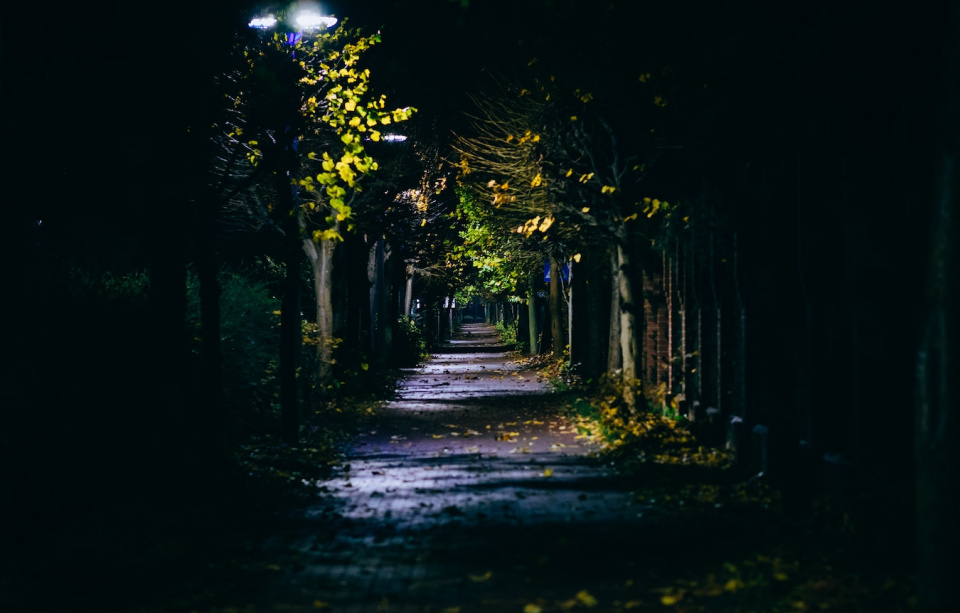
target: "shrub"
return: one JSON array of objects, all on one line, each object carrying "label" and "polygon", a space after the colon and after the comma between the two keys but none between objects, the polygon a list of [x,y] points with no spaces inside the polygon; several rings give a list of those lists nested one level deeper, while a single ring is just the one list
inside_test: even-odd
[{"label": "shrub", "polygon": [[393,342],[393,362],[396,367],[413,367],[429,357],[426,339],[421,329],[412,317],[400,316],[394,331]]},{"label": "shrub", "polygon": [[516,320],[510,324],[506,324],[499,320],[495,325],[502,342],[506,345],[516,350],[520,349],[517,337],[517,329],[518,325]]},{"label": "shrub", "polygon": [[[219,277],[221,288],[221,344],[225,410],[240,419],[240,425],[259,431],[269,426],[265,423],[278,408],[279,398],[278,363],[280,301],[269,294],[266,284],[232,272],[222,272]],[[199,332],[201,327],[200,314],[199,281],[194,273],[188,274],[188,303],[187,324],[192,331]],[[197,344],[193,350],[199,353],[199,335],[195,334],[194,339]]]}]

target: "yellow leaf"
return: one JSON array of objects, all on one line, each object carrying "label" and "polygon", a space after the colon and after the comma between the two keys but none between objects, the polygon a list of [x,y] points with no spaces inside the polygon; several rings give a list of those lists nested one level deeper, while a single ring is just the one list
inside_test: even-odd
[{"label": "yellow leaf", "polygon": [[551,477],[553,474],[553,470],[548,468],[543,471],[543,476],[546,477]]},{"label": "yellow leaf", "polygon": [[581,210],[582,213],[587,213],[590,211],[590,207],[583,207]]},{"label": "yellow leaf", "polygon": [[372,131],[370,135],[371,140],[375,142],[379,141],[381,137],[381,133],[377,131]]},{"label": "yellow leaf", "polygon": [[574,115],[570,117],[571,122],[572,121],[577,121],[578,119],[579,118],[575,115]]},{"label": "yellow leaf", "polygon": [[365,371],[369,370],[369,364],[367,363],[361,363],[361,369]]},{"label": "yellow leaf", "polygon": [[680,601],[681,597],[680,595],[672,595],[668,594],[661,597],[661,603],[666,606],[670,606],[675,604]]},{"label": "yellow leaf", "polygon": [[540,173],[538,173],[531,182],[531,187],[537,187],[541,185],[542,181],[542,177]]},{"label": "yellow leaf", "polygon": [[582,590],[576,594],[576,599],[582,603],[587,607],[592,607],[597,605],[598,603],[597,599],[590,594],[586,590]]},{"label": "yellow leaf", "polygon": [[512,142],[514,138],[514,137],[512,134],[507,136],[506,141],[508,143]]},{"label": "yellow leaf", "polygon": [[543,609],[540,605],[530,603],[524,606],[523,613],[542,613]]},{"label": "yellow leaf", "polygon": [[743,583],[738,579],[734,578],[731,579],[725,584],[724,589],[731,592],[736,592],[739,588],[743,587]]},{"label": "yellow leaf", "polygon": [[582,255],[579,253],[578,253],[573,256],[573,260],[577,263],[579,263],[581,261]]},{"label": "yellow leaf", "polygon": [[570,177],[572,175],[573,171],[572,167],[571,169],[569,169],[565,175],[566,177]]},{"label": "yellow leaf", "polygon": [[356,101],[354,100],[348,100],[344,105],[344,109],[348,112],[353,112],[356,108]]},{"label": "yellow leaf", "polygon": [[424,218],[421,223],[421,227],[422,227],[426,226],[427,222],[426,218],[425,220]]}]

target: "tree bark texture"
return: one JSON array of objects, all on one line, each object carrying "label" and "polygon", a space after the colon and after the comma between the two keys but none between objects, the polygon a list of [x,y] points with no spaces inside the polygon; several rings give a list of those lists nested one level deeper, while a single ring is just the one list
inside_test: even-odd
[{"label": "tree bark texture", "polygon": [[406,266],[405,281],[403,299],[403,316],[410,317],[412,313],[413,295],[413,287],[415,275],[415,268],[413,263],[407,263]]},{"label": "tree bark texture", "polygon": [[333,297],[333,261],[336,245],[333,240],[324,240],[317,244],[307,237],[304,241],[304,250],[311,264],[316,306],[316,317],[318,337],[317,352],[318,361],[317,386],[323,394],[332,380],[335,341]]},{"label": "tree bark texture", "polygon": [[564,349],[564,338],[562,328],[562,311],[560,301],[561,300],[560,277],[562,273],[560,267],[555,259],[550,258],[550,268],[551,274],[549,286],[549,302],[551,326],[551,336],[552,350],[555,356],[559,356],[563,355]]},{"label": "tree bark texture", "polygon": [[639,375],[639,349],[640,329],[637,315],[638,307],[633,267],[628,249],[623,245],[617,246],[618,267],[617,281],[619,290],[620,312],[620,344],[622,359],[623,398],[628,411],[635,412],[638,407],[638,393],[642,396]]},{"label": "tree bark texture", "polygon": [[622,354],[620,341],[621,331],[620,319],[621,315],[621,308],[619,282],[619,259],[616,249],[609,252],[610,280],[609,286],[610,300],[607,369],[608,373],[614,373],[622,369]]}]

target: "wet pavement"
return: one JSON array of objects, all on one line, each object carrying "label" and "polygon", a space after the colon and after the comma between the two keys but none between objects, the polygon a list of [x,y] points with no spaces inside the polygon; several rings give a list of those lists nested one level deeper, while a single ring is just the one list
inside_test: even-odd
[{"label": "wet pavement", "polygon": [[317,484],[324,496],[291,519],[290,529],[267,542],[266,551],[285,555],[270,589],[262,591],[256,611],[330,610],[335,612],[398,611],[547,611],[589,606],[593,611],[621,609],[620,592],[632,584],[638,552],[658,541],[656,523],[630,491],[630,485],[590,455],[591,448],[556,408],[549,387],[523,368],[499,345],[493,328],[467,324],[462,336],[402,381],[396,399],[384,406],[377,422],[359,436],[345,463],[332,480]]}]

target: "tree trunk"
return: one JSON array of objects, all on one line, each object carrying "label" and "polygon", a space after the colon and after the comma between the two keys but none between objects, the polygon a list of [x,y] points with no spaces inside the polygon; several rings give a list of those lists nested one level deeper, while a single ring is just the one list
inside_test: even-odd
[{"label": "tree trunk", "polygon": [[582,294],[578,304],[582,315],[575,323],[580,326],[581,330],[579,334],[580,341],[584,346],[582,375],[587,378],[595,380],[600,377],[604,370],[606,356],[604,314],[605,290],[606,288],[603,277],[594,262],[590,262],[593,274],[588,275],[584,274],[581,261],[580,277],[586,277],[579,286],[578,291]]},{"label": "tree trunk", "polygon": [[576,263],[571,262],[568,308],[568,337],[570,362],[577,365],[579,374],[585,379],[592,380],[599,375],[598,359],[594,356],[598,355],[598,338],[599,328],[595,311],[590,310],[596,307],[593,288],[590,284],[590,276],[587,272],[587,266],[593,266],[589,255],[585,255]]},{"label": "tree trunk", "polygon": [[[213,461],[219,460],[224,452],[223,385],[221,343],[221,314],[220,301],[221,291],[215,247],[214,213],[207,211],[200,214],[205,218],[212,214],[213,218],[201,220],[201,240],[198,246],[197,271],[200,286],[201,328],[201,391],[203,402],[200,408],[201,432],[200,448],[203,454]],[[200,204],[203,207],[215,207],[215,201]]]},{"label": "tree trunk", "polygon": [[288,249],[285,258],[285,276],[283,284],[284,289],[281,306],[280,371],[281,399],[281,432],[283,440],[291,445],[298,441],[299,420],[299,412],[297,388],[297,374],[302,338],[300,308],[300,286],[301,252],[297,249]]},{"label": "tree trunk", "polygon": [[612,374],[622,368],[621,334],[621,305],[619,281],[619,259],[617,251],[611,250],[609,257],[610,263],[610,318],[608,340],[607,371]]},{"label": "tree trunk", "polygon": [[560,279],[559,277],[562,273],[560,267],[554,258],[550,258],[550,268],[551,274],[549,286],[549,303],[551,326],[551,344],[553,354],[557,357],[562,356],[564,351],[564,340],[562,328],[561,310]]},{"label": "tree trunk", "polygon": [[403,301],[403,316],[408,317],[412,316],[413,287],[415,272],[414,263],[406,263],[406,270]]},{"label": "tree trunk", "polygon": [[950,2],[945,35],[945,54],[942,61],[940,111],[936,133],[938,138],[936,151],[929,263],[927,273],[927,292],[921,340],[917,360],[916,426],[915,431],[916,456],[917,570],[919,612],[930,613],[952,610],[956,603],[955,573],[958,537],[957,519],[960,515],[956,483],[958,455],[957,387],[960,376],[958,349],[960,345],[960,278],[957,248],[960,182],[960,120],[955,112],[960,100],[960,7]]},{"label": "tree trunk", "polygon": [[317,387],[323,395],[332,380],[335,340],[333,298],[333,259],[336,246],[334,240],[322,240],[318,246],[311,238],[306,238],[303,243],[304,251],[307,255],[312,268],[316,307],[316,318],[318,334],[317,356],[318,360]]},{"label": "tree trunk", "polygon": [[619,288],[621,341],[623,396],[626,407],[631,412],[636,412],[638,404],[637,394],[642,391],[640,386],[638,358],[639,354],[639,336],[640,332],[637,315],[638,309],[633,267],[628,249],[623,245],[618,245],[617,252],[619,266],[617,279]]},{"label": "tree trunk", "polygon": [[538,344],[539,334],[537,323],[536,292],[536,285],[535,276],[530,276],[529,280],[528,297],[528,315],[529,323],[528,327],[529,341],[529,354],[534,355],[539,354],[539,348]]},{"label": "tree trunk", "polygon": [[375,243],[374,251],[372,295],[371,300],[372,322],[374,337],[373,345],[374,349],[373,361],[379,365],[385,365],[389,357],[391,330],[389,319],[389,286],[386,281],[387,277],[387,261],[388,253],[385,240],[381,236]]}]

